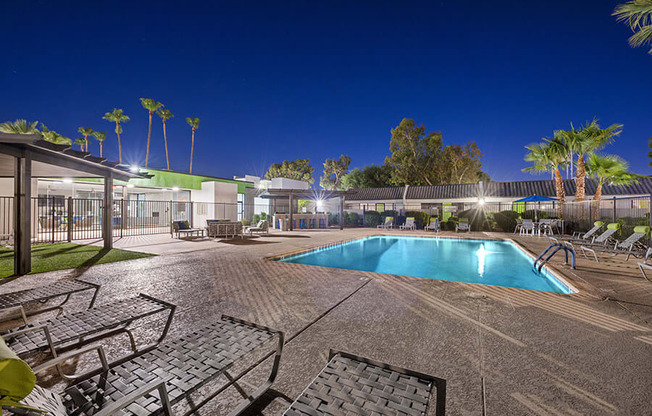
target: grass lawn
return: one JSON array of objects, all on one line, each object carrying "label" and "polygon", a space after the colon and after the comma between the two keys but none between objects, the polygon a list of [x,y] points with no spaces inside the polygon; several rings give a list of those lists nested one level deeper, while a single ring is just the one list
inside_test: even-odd
[{"label": "grass lawn", "polygon": [[[101,247],[89,245],[82,245],[71,243],[56,243],[54,244],[44,244],[32,246],[32,273],[37,273],[58,270],[82,267],[89,267],[96,264],[108,263],[154,256],[152,254],[116,249],[106,250]],[[0,249],[0,278],[12,276],[14,268],[13,249]]]}]

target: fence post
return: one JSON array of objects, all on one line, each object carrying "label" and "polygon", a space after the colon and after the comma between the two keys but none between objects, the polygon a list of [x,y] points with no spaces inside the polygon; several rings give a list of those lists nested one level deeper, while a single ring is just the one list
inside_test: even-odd
[{"label": "fence post", "polygon": [[73,241],[72,240],[73,231],[72,229],[74,217],[73,208],[73,201],[72,197],[68,197],[67,206],[67,240],[69,242]]},{"label": "fence post", "polygon": [[173,203],[171,199],[169,202],[169,215],[170,223],[169,221],[170,227],[170,232],[172,238],[174,236],[173,221],[174,221],[172,207],[173,209]]},{"label": "fence post", "polygon": [[617,212],[616,209],[616,198],[614,195],[613,200],[613,205],[612,222],[615,223],[616,221]]},{"label": "fence post", "polygon": [[362,225],[365,226],[366,226],[365,214],[366,212],[366,205],[363,205],[362,216]]},{"label": "fence post", "polygon": [[190,224],[191,228],[194,228],[194,203],[192,200],[190,203],[190,214],[189,216],[190,220]]},{"label": "fence post", "polygon": [[648,206],[648,216],[649,224],[652,228],[652,194],[650,194]]},{"label": "fence post", "polygon": [[52,198],[51,204],[52,202],[51,211],[51,222],[52,226],[51,227],[52,231],[51,236],[51,242],[54,243],[55,241],[55,215],[56,211],[55,202],[56,201],[54,195]]}]

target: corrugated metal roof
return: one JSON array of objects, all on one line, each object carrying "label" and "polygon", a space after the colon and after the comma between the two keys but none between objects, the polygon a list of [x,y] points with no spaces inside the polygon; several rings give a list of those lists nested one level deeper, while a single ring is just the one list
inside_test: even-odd
[{"label": "corrugated metal roof", "polygon": [[[551,180],[535,180],[533,181],[498,182],[483,183],[484,197],[522,198],[533,195],[556,197],[555,182]],[[452,199],[474,198],[480,196],[480,188],[478,183],[470,184],[441,185],[427,186],[412,186],[408,187],[406,199],[411,200]],[[652,194],[652,177],[643,177],[637,182],[628,186],[616,185],[604,185],[601,193],[606,196],[633,195],[645,195]],[[386,187],[384,188],[374,188],[354,189],[356,193],[348,199],[352,200],[386,200],[403,198],[404,187]],[[566,196],[573,196],[576,191],[575,179],[564,180],[564,188]],[[592,179],[586,179],[586,195],[593,195],[597,187],[597,181]]]}]

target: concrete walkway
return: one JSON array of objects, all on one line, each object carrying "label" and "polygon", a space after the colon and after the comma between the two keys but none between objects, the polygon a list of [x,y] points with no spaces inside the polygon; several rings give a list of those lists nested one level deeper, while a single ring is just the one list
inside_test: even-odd
[{"label": "concrete walkway", "polygon": [[[552,293],[273,262],[263,258],[379,232],[367,229],[348,229],[343,231],[275,233],[269,236],[229,243],[212,241],[176,242],[157,237],[118,241],[115,247],[165,254],[157,257],[95,266],[83,272],[63,271],[24,277],[0,287],[2,293],[74,276],[102,284],[99,304],[142,292],[179,305],[169,337],[175,337],[209,323],[223,313],[248,319],[283,330],[289,338],[274,391],[256,409],[266,415],[278,415],[289,404],[283,397],[294,399],[325,364],[329,348],[348,351],[445,378],[448,383],[448,415],[650,415],[652,405],[652,283],[642,280],[635,263],[614,259],[599,264],[580,258],[577,271],[554,265],[583,291],[571,296]],[[229,391],[198,412],[204,415],[217,414],[232,406],[237,393]],[[537,253],[547,246],[547,239],[532,237],[514,238],[529,250]],[[126,342],[108,342],[109,354],[118,355],[124,350]],[[136,333],[145,336],[155,333],[151,325],[141,325]],[[470,233],[476,237],[515,237],[511,235]],[[86,301],[80,298],[70,304],[71,311]],[[419,235],[423,232],[399,232],[403,235]],[[73,362],[71,368],[84,366],[84,362]]]}]

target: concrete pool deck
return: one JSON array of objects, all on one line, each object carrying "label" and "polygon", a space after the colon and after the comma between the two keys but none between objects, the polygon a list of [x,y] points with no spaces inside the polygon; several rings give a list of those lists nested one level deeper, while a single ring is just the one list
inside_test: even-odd
[{"label": "concrete pool deck", "polygon": [[[634,260],[606,259],[599,264],[579,256],[577,270],[571,271],[565,266],[555,265],[581,292],[570,295],[281,263],[263,258],[369,235],[382,234],[420,235],[424,232],[382,232],[370,229],[347,229],[340,231],[276,233],[242,242],[191,241],[171,243],[169,236],[136,237],[117,243],[115,247],[142,251],[157,250],[158,257],[94,266],[82,272],[68,270],[27,276],[0,286],[0,292],[12,291],[74,276],[103,285],[98,302],[105,303],[141,292],[178,304],[169,338],[179,337],[225,313],[254,321],[285,331],[288,338],[274,392],[256,408],[264,415],[280,414],[289,404],[283,397],[295,398],[325,364],[329,348],[345,350],[447,379],[447,415],[483,415],[494,415],[651,414],[652,389],[652,283],[643,280]],[[548,239],[507,234],[469,233],[470,237],[512,238],[536,255],[548,245]],[[231,406],[236,393],[226,392],[197,413],[209,416]],[[118,354],[124,347],[121,342],[110,342],[108,354]],[[87,299],[73,298],[69,310],[84,306]],[[152,329],[144,325],[136,329],[146,335]]]}]

